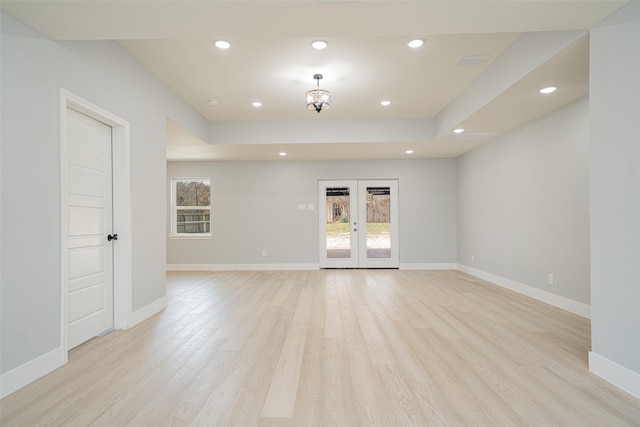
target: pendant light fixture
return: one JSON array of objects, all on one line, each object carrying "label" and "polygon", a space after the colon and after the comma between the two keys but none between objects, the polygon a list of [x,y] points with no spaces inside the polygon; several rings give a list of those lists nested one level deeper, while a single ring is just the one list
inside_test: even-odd
[{"label": "pendant light fixture", "polygon": [[331,99],[330,92],[319,88],[319,81],[323,78],[323,74],[316,74],[312,77],[317,80],[317,88],[309,91],[306,94],[306,104],[308,109],[313,110],[320,114],[320,111],[329,109],[331,104]]}]

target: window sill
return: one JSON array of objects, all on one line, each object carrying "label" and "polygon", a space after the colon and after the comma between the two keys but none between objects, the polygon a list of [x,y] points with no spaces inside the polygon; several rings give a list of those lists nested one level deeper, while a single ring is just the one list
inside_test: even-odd
[{"label": "window sill", "polygon": [[169,239],[172,240],[207,240],[212,239],[212,235],[210,234],[202,235],[204,234],[196,234],[192,235],[169,235]]}]

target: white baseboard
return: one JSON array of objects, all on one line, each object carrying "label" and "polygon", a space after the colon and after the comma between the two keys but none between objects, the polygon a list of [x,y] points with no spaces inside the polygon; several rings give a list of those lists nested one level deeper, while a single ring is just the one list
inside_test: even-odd
[{"label": "white baseboard", "polygon": [[8,395],[63,365],[65,362],[65,353],[61,347],[59,347],[51,351],[5,373],[0,376],[0,399]]},{"label": "white baseboard", "polygon": [[398,269],[405,270],[456,270],[459,264],[455,263],[401,263]]},{"label": "white baseboard", "polygon": [[591,315],[589,305],[572,300],[531,286],[502,277],[458,263],[458,269],[463,272],[498,285],[562,309],[589,319]]},{"label": "white baseboard", "polygon": [[165,296],[133,312],[130,317],[130,322],[129,327],[132,327],[145,320],[155,314],[165,309],[167,305],[167,300]]},{"label": "white baseboard", "polygon": [[[291,264],[167,264],[166,271],[246,271],[261,270],[268,271],[281,270],[285,271],[292,270],[320,270],[319,264],[315,263],[295,263]],[[398,269],[407,270],[457,270],[458,263],[401,263]]]},{"label": "white baseboard", "polygon": [[633,371],[607,359],[591,351],[589,354],[589,371],[617,387],[629,393],[635,397],[640,399],[640,374]]},{"label": "white baseboard", "polygon": [[166,269],[168,271],[254,271],[258,271],[262,270],[266,271],[289,270],[319,270],[319,264],[313,263],[295,263],[291,264],[167,264]]}]

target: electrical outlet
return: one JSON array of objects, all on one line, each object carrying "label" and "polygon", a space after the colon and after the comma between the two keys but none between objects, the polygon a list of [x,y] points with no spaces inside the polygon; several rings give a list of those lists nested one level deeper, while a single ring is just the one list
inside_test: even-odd
[{"label": "electrical outlet", "polygon": [[472,255],[471,258],[471,263],[474,263],[475,259],[474,255]]},{"label": "electrical outlet", "polygon": [[554,275],[552,274],[548,274],[548,283],[549,285],[553,285],[554,283]]},{"label": "electrical outlet", "polygon": [[265,257],[267,256],[267,252],[266,249],[263,249],[262,252],[262,256]]}]

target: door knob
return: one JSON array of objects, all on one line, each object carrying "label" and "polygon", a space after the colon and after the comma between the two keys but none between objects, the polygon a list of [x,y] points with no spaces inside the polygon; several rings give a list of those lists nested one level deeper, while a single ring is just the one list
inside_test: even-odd
[{"label": "door knob", "polygon": [[118,239],[118,235],[116,234],[112,234],[114,235],[109,234],[107,237],[108,242],[109,241],[116,240]]}]

